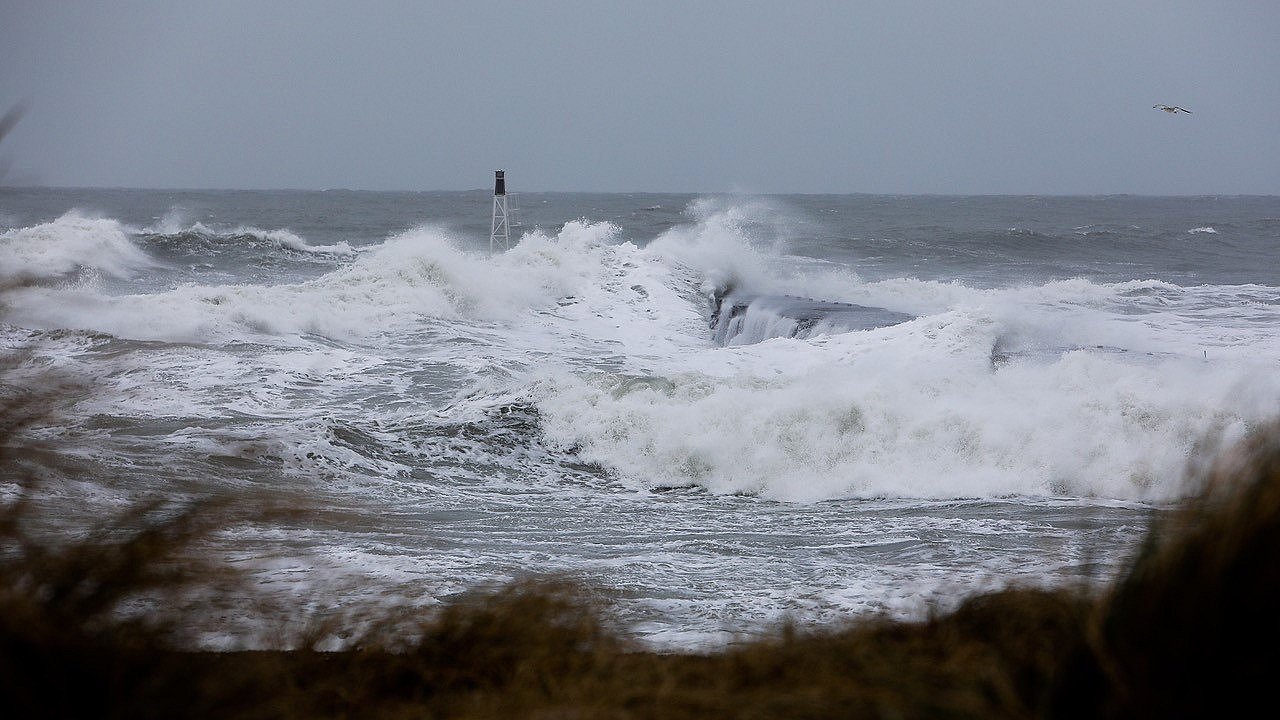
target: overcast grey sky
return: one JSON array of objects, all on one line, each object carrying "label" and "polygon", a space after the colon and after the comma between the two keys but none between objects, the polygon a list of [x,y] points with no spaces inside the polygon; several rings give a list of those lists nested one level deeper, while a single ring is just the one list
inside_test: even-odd
[{"label": "overcast grey sky", "polygon": [[[461,189],[486,186],[493,168],[506,167],[514,190],[964,193],[1280,194],[1280,1],[1126,2],[803,2],[537,2],[54,2],[3,0],[0,4],[0,112],[25,98],[30,112],[0,147],[14,165],[8,180],[79,186],[264,188]],[[1193,110],[1174,116],[1151,109],[1158,102]]]}]

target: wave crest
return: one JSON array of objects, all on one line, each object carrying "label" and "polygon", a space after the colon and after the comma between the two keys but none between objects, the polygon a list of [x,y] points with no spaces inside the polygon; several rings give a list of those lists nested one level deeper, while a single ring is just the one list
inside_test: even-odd
[{"label": "wave crest", "polygon": [[[188,342],[245,340],[246,336],[316,334],[345,341],[387,331],[418,329],[423,317],[447,318],[510,319],[535,307],[553,306],[558,298],[586,291],[604,266],[599,255],[617,233],[612,225],[571,222],[554,238],[538,233],[527,235],[510,252],[490,258],[460,249],[462,244],[441,230],[420,228],[401,233],[313,281],[272,286],[256,285],[183,286],[157,293],[138,295],[108,295],[93,287],[31,288],[15,294],[10,305],[15,322],[37,327],[95,330],[130,339]],[[167,308],[164,314],[155,313],[157,305]]]},{"label": "wave crest", "polygon": [[[1137,363],[1104,352],[1069,351],[1050,362],[1017,362],[993,368],[990,352],[1003,329],[987,315],[956,311],[887,328],[802,343],[786,341],[709,352],[728,354],[724,373],[705,372],[716,361],[690,362],[691,371],[662,377],[663,383],[624,383],[615,376],[551,376],[536,387],[545,436],[551,441],[646,488],[697,485],[718,493],[744,493],[791,501],[883,497],[963,498],[1014,495],[1094,496],[1130,500],[1171,499],[1185,490],[1177,480],[1195,443],[1208,436],[1238,437],[1280,400],[1280,385],[1258,368],[1230,365],[1211,367],[1184,358]],[[1253,388],[1253,399],[1238,392],[1243,383]]]},{"label": "wave crest", "polygon": [[344,241],[329,245],[311,245],[302,237],[287,229],[266,230],[251,226],[239,226],[227,229],[215,229],[198,221],[186,227],[175,226],[170,222],[162,221],[157,227],[141,231],[139,235],[145,241],[162,250],[185,249],[200,252],[216,252],[227,247],[265,247],[303,253],[348,256],[357,253],[350,244]]},{"label": "wave crest", "polygon": [[56,279],[70,276],[99,273],[115,277],[129,277],[141,270],[155,265],[154,261],[131,241],[127,228],[115,219],[95,217],[73,210],[50,222],[10,230],[0,234],[0,275],[15,277],[21,276],[42,279]]}]

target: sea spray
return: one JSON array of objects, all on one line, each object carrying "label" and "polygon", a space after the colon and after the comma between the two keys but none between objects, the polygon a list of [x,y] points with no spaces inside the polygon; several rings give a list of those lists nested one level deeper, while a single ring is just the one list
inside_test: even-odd
[{"label": "sea spray", "polygon": [[72,209],[55,220],[29,227],[12,229],[0,234],[0,275],[52,279],[81,274],[103,273],[115,277],[127,277],[154,265],[153,261],[130,240],[127,228],[115,219],[92,216]]},{"label": "sea spray", "polygon": [[[148,495],[279,488],[311,497],[325,509],[306,523],[246,529],[226,538],[259,588],[324,604],[408,591],[430,600],[532,571],[565,572],[615,590],[635,638],[657,647],[707,647],[788,616],[803,625],[865,612],[915,618],[971,592],[1017,583],[1057,585],[1105,575],[1124,561],[1152,508],[1183,496],[1179,470],[1215,439],[1226,443],[1275,412],[1279,280],[1269,254],[1279,209],[1268,200],[801,197],[756,199],[636,195],[526,195],[525,233],[508,253],[487,254],[488,197],[471,193],[247,193],[4,190],[0,210],[20,225],[7,236],[62,222],[70,207],[94,208],[93,242],[74,245],[33,285],[8,294],[4,343],[32,349],[23,372],[49,367],[93,384],[95,393],[67,399],[64,423],[50,430],[65,457],[94,468],[93,483],[51,481],[53,509],[70,519]],[[759,299],[773,317],[725,348],[714,336],[715,299],[727,291]],[[854,305],[903,316],[895,325],[866,327],[832,320]],[[116,275],[96,255],[121,236],[128,242]],[[289,555],[264,556],[265,540],[286,542]],[[817,313],[803,333],[794,321],[800,311]],[[1220,233],[1187,234],[1211,223]]]}]

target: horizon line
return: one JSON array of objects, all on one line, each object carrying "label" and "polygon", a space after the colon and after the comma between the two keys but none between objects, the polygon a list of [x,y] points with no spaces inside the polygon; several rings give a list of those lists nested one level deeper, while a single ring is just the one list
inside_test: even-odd
[{"label": "horizon line", "polygon": [[[1175,198],[1239,197],[1280,198],[1280,193],[1250,192],[1147,193],[1143,192],[932,192],[854,191],[843,192],[767,191],[760,192],[724,190],[681,191],[630,190],[518,190],[508,194],[517,195],[521,194],[668,195],[707,196],[718,195],[741,196],[867,196],[912,197],[1128,197]],[[82,190],[160,192],[269,192],[314,193],[334,192],[408,194],[457,193],[492,193],[489,187],[458,189],[387,189],[276,187],[207,187],[185,186],[160,187],[155,186],[93,185],[0,185],[0,191],[23,190]]]}]

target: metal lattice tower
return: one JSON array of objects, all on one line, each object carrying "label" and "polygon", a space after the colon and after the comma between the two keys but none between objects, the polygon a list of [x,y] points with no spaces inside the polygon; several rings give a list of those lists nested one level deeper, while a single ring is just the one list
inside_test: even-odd
[{"label": "metal lattice tower", "polygon": [[510,248],[510,221],[507,195],[505,185],[505,171],[498,169],[495,173],[495,182],[490,239],[490,253],[493,253],[496,240],[501,239],[504,251]]}]

